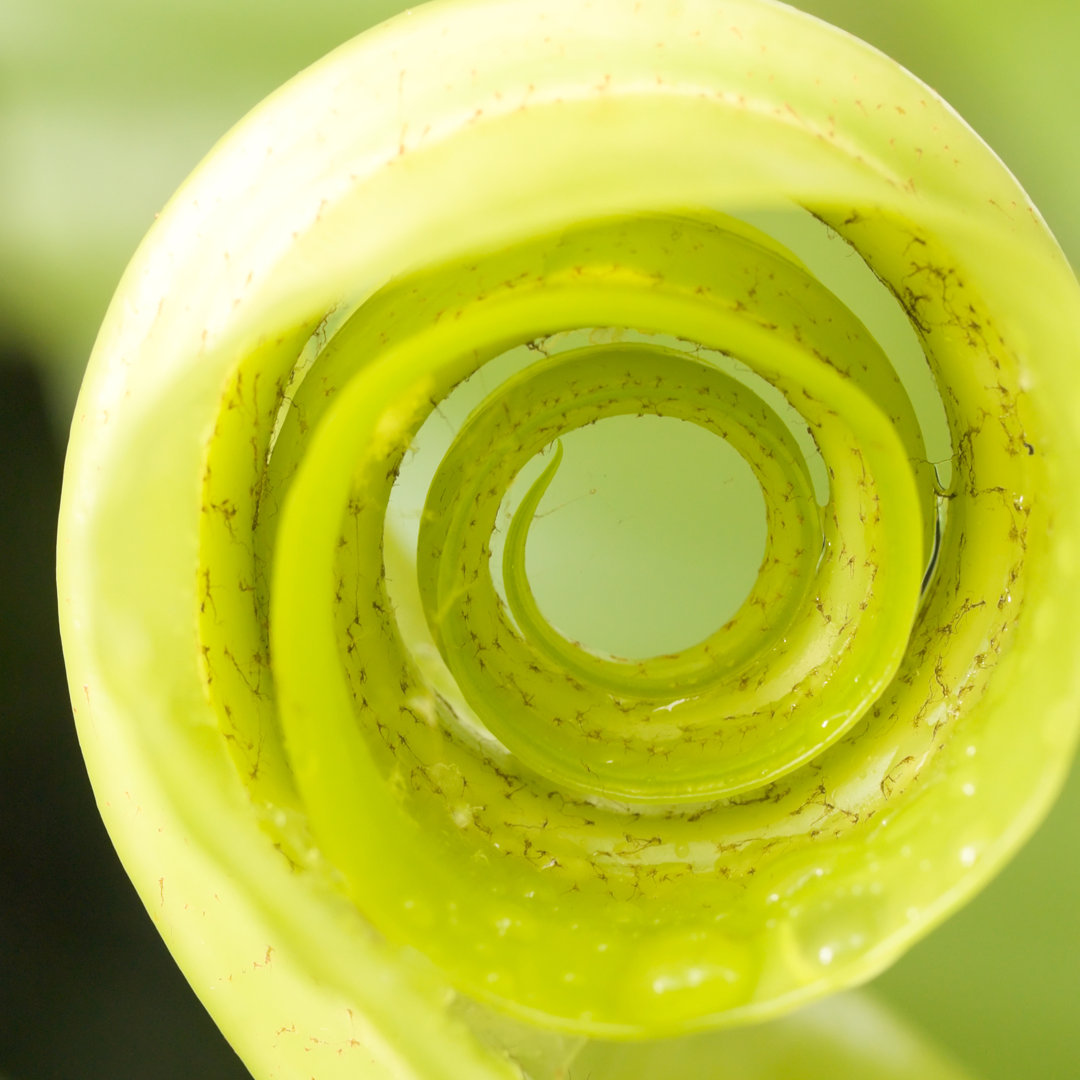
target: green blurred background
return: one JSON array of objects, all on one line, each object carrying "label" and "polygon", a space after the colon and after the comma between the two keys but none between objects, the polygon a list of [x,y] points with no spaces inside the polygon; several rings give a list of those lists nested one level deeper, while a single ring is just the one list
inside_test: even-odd
[{"label": "green blurred background", "polygon": [[[3,574],[0,602],[0,1068],[13,1080],[235,1078],[247,1076],[170,962],[128,884],[99,823],[74,739],[60,659],[52,578],[54,531],[63,443],[83,365],[112,290],[137,243],[174,188],[235,120],[277,85],[335,45],[406,5],[386,0],[0,0],[0,540]],[[1045,827],[990,888],[872,985],[868,993],[978,1080],[1076,1080],[1080,1072],[1080,776],[1077,770]],[[799,5],[878,45],[940,91],[997,151],[1024,184],[1074,264],[1080,266],[1080,1],[1071,0],[807,0]],[[803,1080],[811,1066],[779,1066],[774,1080]]]}]

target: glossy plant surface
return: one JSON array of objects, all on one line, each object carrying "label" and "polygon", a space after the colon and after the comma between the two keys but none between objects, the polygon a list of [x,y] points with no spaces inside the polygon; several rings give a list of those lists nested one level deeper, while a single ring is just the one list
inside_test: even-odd
[{"label": "glossy plant surface", "polygon": [[[118,848],[189,978],[256,1075],[404,1076],[559,1076],[588,1038],[658,1038],[764,1017],[874,974],[981,884],[1031,830],[1060,782],[1075,738],[1076,516],[1067,476],[1076,441],[1077,282],[1028,201],[997,160],[926,87],[860,44],[780,5],[609,3],[543,4],[434,3],[355,40],[271,98],[224,141],[174,199],[128,271],[103,329],[82,393],[68,461],[60,554],[65,646],[83,745]],[[766,533],[758,573],[703,637],[651,655],[619,657],[559,631],[531,583],[529,539],[583,429],[631,416],[639,438],[656,418],[692,425],[729,443],[760,486]],[[847,242],[916,349],[898,376],[872,333],[810,268],[819,249]],[[430,476],[417,476],[442,420],[453,432]],[[937,409],[911,403],[929,370],[940,393]]]}]

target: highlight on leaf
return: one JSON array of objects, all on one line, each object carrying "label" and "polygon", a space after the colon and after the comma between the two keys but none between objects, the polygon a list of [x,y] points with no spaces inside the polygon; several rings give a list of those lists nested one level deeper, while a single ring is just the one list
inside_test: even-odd
[{"label": "highlight on leaf", "polygon": [[[261,105],[221,143],[174,198],[129,267],[102,329],[82,392],[67,463],[59,565],[65,649],[85,756],[117,846],[178,962],[258,1076],[561,1077],[583,1051],[605,1077],[623,1075],[633,1050],[588,1040],[662,1039],[761,1019],[872,976],[982,885],[1032,830],[1061,782],[1077,735],[1077,502],[1069,495],[1080,387],[1070,366],[1080,340],[1078,282],[1035,211],[1001,163],[929,89],[869,47],[777,3],[449,0],[413,10],[340,48]],[[588,476],[579,436],[589,428],[640,441],[662,421],[723,444],[765,516],[756,569],[691,637],[626,656],[561,625],[531,569],[540,522],[566,469]],[[691,573],[716,574],[726,551],[705,546]]]}]

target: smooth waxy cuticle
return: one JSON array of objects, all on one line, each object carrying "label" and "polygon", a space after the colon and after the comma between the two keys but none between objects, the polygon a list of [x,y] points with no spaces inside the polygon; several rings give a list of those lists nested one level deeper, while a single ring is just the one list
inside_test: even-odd
[{"label": "smooth waxy cuticle", "polygon": [[[987,879],[1035,824],[1075,742],[1077,515],[1068,473],[1076,452],[1077,282],[1013,179],[943,103],[885,58],[780,5],[546,0],[515,5],[463,0],[421,8],[327,59],[241,124],[179,195],[134,263],[100,337],[73,437],[60,539],[66,650],[89,766],[111,808],[111,829],[176,950],[261,1076],[320,1076],[370,1075],[487,1080],[517,1070],[554,1078],[582,1036],[651,1038],[755,1019],[872,975]],[[695,643],[651,656],[613,656],[551,621],[529,573],[532,527],[561,471],[577,464],[574,433],[620,416],[685,422],[731,445],[761,486],[768,538],[746,597]],[[928,461],[925,417],[861,318],[814,272],[814,255],[757,232],[739,216],[769,209],[816,219],[822,243],[849,245],[907,319],[941,396],[949,460]],[[447,406],[471,394],[406,528],[395,507]],[[323,1032],[301,1051],[290,1031]]]}]

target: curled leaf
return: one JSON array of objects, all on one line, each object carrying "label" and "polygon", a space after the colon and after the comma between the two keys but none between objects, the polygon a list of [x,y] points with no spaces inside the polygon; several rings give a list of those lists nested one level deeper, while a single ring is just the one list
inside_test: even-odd
[{"label": "curled leaf", "polygon": [[[59,558],[65,649],[84,750],[115,842],[182,968],[258,1076],[559,1077],[587,1038],[663,1038],[764,1017],[873,975],[986,881],[1035,825],[1062,779],[1077,732],[1077,506],[1068,476],[1077,448],[1080,289],[1037,214],[997,159],[934,94],[880,54],[816,21],[773,3],[458,0],[413,10],[341,48],[267,100],[224,140],[174,198],[130,266],[102,329],[81,396],[66,471]],[[530,531],[580,429],[622,416],[684,421],[728,443],[761,485],[768,540],[746,599],[695,644],[628,659],[579,641],[550,621],[525,569]],[[859,256],[918,349],[902,379],[874,335],[795,246],[759,230],[770,211]],[[932,461],[930,412],[911,403],[918,373],[936,386],[947,452]],[[419,465],[459,413],[423,484]]]}]

